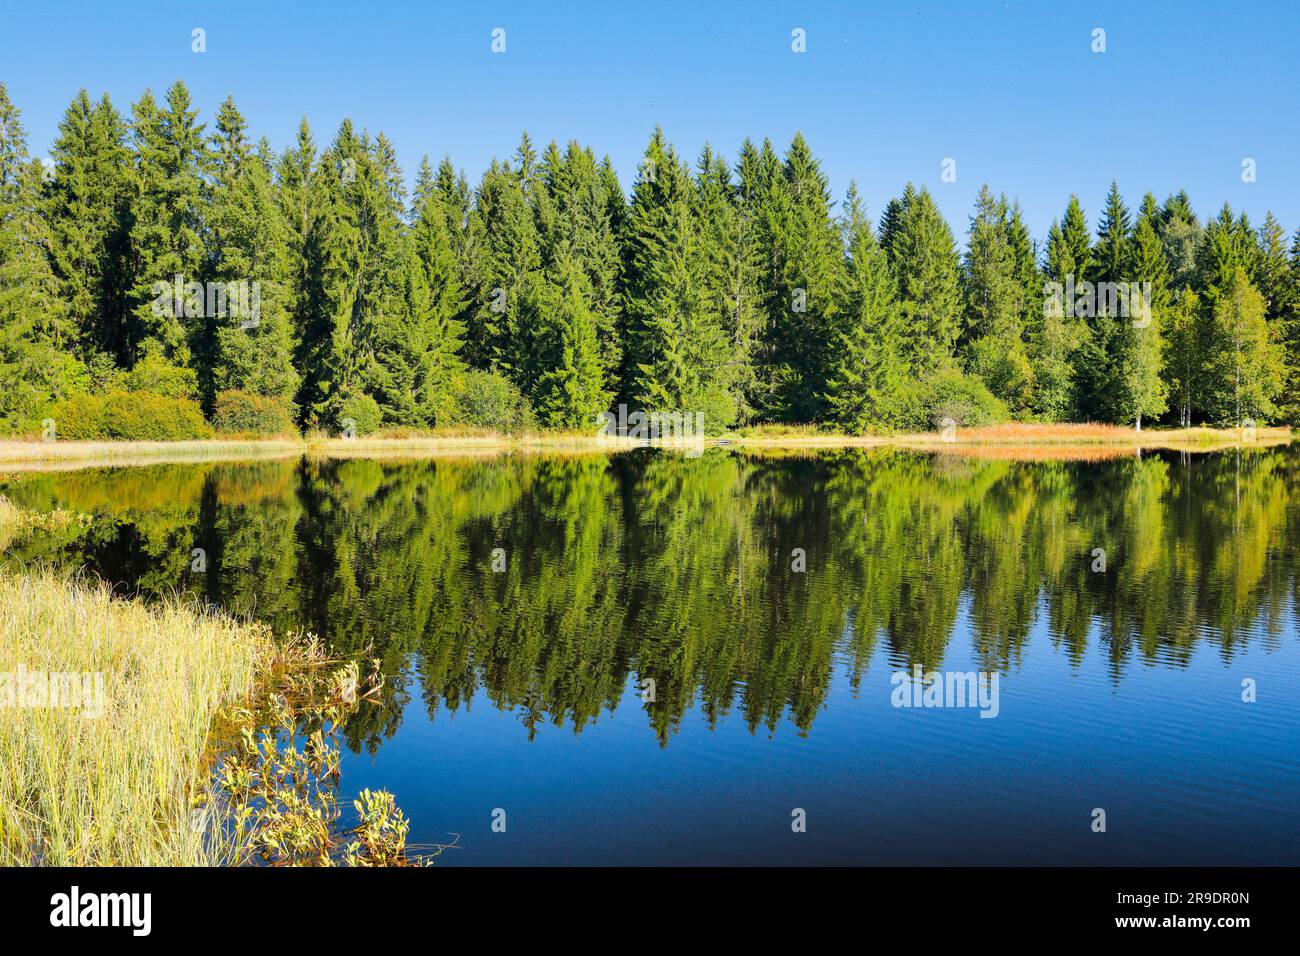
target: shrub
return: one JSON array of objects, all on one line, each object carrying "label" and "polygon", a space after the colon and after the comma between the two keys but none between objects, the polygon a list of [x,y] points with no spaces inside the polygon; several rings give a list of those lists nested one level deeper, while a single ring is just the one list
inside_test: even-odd
[{"label": "shrub", "polygon": [[977,378],[950,369],[936,372],[916,385],[907,398],[906,427],[917,430],[938,429],[947,418],[960,427],[973,427],[1006,421],[1010,416],[1007,406],[990,392],[986,385]]},{"label": "shrub", "polygon": [[145,391],[118,391],[100,396],[83,394],[70,397],[56,405],[50,416],[56,422],[56,438],[75,440],[94,440],[173,441],[211,438],[211,431],[197,403],[188,399],[168,397]]},{"label": "shrub", "polygon": [[477,370],[468,370],[458,377],[455,384],[456,414],[454,423],[510,432],[528,428],[534,424],[533,412],[529,402],[511,381],[499,373]]},{"label": "shrub", "polygon": [[173,364],[163,356],[155,343],[148,343],[143,354],[132,370],[125,374],[123,391],[136,392],[147,392],[171,398],[192,399],[197,393],[197,375],[192,369]]},{"label": "shrub", "polygon": [[721,386],[714,385],[702,390],[687,403],[687,412],[702,412],[705,433],[712,435],[721,434],[734,425],[739,415],[735,399],[727,389]]},{"label": "shrub", "polygon": [[240,390],[230,389],[219,393],[215,401],[212,423],[218,432],[225,433],[275,436],[296,433],[291,407],[284,400],[258,395]]},{"label": "shrub", "polygon": [[378,429],[382,421],[382,411],[378,403],[372,396],[362,393],[357,393],[350,396],[341,403],[336,427],[341,431],[346,431],[348,420],[352,421],[356,437],[370,434]]}]

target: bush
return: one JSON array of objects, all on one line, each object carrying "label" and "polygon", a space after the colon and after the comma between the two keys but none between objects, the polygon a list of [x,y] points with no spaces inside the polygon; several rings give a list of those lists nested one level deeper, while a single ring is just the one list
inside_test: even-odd
[{"label": "bush", "polygon": [[370,434],[378,429],[382,421],[382,411],[377,401],[368,394],[358,393],[350,396],[341,403],[337,423],[338,430],[345,432],[347,428],[347,422],[351,420],[356,437]]},{"label": "bush", "polygon": [[906,428],[923,431],[939,428],[947,418],[960,427],[974,427],[1007,421],[1010,416],[1007,406],[990,392],[981,380],[954,370],[944,370],[935,373],[913,387],[907,403]]},{"label": "bush", "polygon": [[706,434],[713,435],[720,434],[735,425],[738,415],[737,403],[730,392],[722,386],[714,385],[702,390],[687,403],[686,410],[690,412],[699,412],[703,414],[704,430]]},{"label": "bush", "polygon": [[210,438],[212,433],[197,403],[189,399],[173,398],[143,391],[117,391],[104,395],[81,394],[68,398],[55,406],[50,417],[54,419],[57,439],[80,440],[178,441]]},{"label": "bush", "polygon": [[123,391],[136,392],[147,392],[166,397],[184,399],[193,398],[197,393],[197,375],[192,369],[176,365],[164,358],[155,343],[150,342],[145,346],[144,354],[130,371],[125,374]]},{"label": "bush", "polygon": [[218,432],[232,434],[244,434],[273,436],[297,433],[290,406],[286,401],[233,389],[219,392],[215,401],[212,424]]},{"label": "bush", "polygon": [[501,373],[475,370],[468,370],[457,378],[455,386],[456,414],[454,423],[511,432],[533,427],[534,417],[530,403],[514,385]]}]

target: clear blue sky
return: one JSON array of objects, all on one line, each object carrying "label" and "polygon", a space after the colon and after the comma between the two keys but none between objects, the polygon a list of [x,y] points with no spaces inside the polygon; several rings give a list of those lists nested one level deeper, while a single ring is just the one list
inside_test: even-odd
[{"label": "clear blue sky", "polygon": [[[706,139],[732,160],[744,136],[770,136],[781,149],[801,129],[822,161],[837,199],[854,178],[873,215],[909,180],[930,186],[960,237],[981,182],[1019,198],[1038,238],[1076,191],[1093,225],[1112,176],[1134,207],[1148,188],[1159,197],[1186,187],[1203,219],[1227,199],[1257,222],[1272,208],[1290,234],[1300,225],[1300,12],[1292,0],[1263,0],[1254,4],[1014,2],[613,2],[406,3],[334,2],[5,2],[0,39],[0,76],[23,113],[34,155],[45,155],[64,107],[82,85],[96,96],[105,89],[124,111],[146,86],[160,94],[178,77],[185,80],[208,123],[221,99],[232,93],[256,136],[267,135],[278,149],[290,142],[300,116],[307,115],[320,145],[329,141],[343,116],[393,139],[409,180],[422,154],[449,155],[474,181],[493,156],[508,156],[525,127],[538,143],[576,138],[611,156],[626,187],[648,136],[657,123],[692,161]],[[207,53],[191,53],[192,28],[207,30]],[[939,181],[944,157],[957,160],[957,183]],[[806,29],[807,53],[791,52],[791,29]],[[506,29],[506,54],[491,53],[491,30]],[[1107,52],[1092,53],[1092,29],[1106,29]],[[1242,183],[1241,161],[1257,161],[1257,182]]]}]

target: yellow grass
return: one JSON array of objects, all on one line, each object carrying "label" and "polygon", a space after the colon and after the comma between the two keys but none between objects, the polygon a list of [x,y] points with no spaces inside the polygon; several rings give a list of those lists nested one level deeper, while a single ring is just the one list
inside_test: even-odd
[{"label": "yellow grass", "polygon": [[[214,719],[223,707],[248,694],[274,647],[265,626],[238,622],[172,601],[154,608],[116,598],[104,585],[63,579],[43,570],[19,574],[0,568],[0,669],[9,679],[0,679],[0,865],[213,865],[231,861],[236,852],[203,805],[211,783],[203,758]],[[21,666],[27,674],[78,675],[78,687],[93,690],[77,707],[34,706],[29,694],[20,694],[13,676]],[[14,520],[12,505],[0,503],[0,522]],[[94,675],[102,676],[101,706],[95,706]]]},{"label": "yellow grass", "polygon": [[1180,429],[1149,428],[1139,431],[1131,427],[1091,423],[1068,424],[1028,423],[1005,423],[997,425],[966,429],[959,428],[945,437],[937,433],[897,436],[894,440],[897,444],[926,447],[954,445],[961,446],[1114,446],[1132,449],[1208,450],[1216,448],[1284,443],[1291,439],[1290,428],[1218,429],[1203,427]]},{"label": "yellow grass", "polygon": [[[373,436],[349,439],[313,434],[304,439],[224,440],[186,442],[78,442],[0,441],[0,463],[7,472],[157,463],[165,461],[247,460],[305,455],[326,458],[379,457],[432,457],[445,454],[489,455],[509,451],[609,452],[642,446],[643,441],[578,432],[531,432],[513,435],[482,429],[461,428],[436,430],[387,429]],[[1101,446],[1130,449],[1208,450],[1238,446],[1268,446],[1292,440],[1290,428],[1259,428],[1251,435],[1239,429],[1190,428],[1186,429],[1147,428],[1139,432],[1130,427],[1099,424],[1058,424],[1008,423],[1000,425],[962,429],[946,437],[938,433],[873,436],[856,436],[822,430],[810,425],[762,425],[745,427],[705,443],[760,448],[872,447],[887,446],[957,450],[980,446],[1023,447],[1053,446],[1062,454],[1070,447],[1095,450]],[[663,448],[688,447],[692,442],[671,439],[655,442]]]}]

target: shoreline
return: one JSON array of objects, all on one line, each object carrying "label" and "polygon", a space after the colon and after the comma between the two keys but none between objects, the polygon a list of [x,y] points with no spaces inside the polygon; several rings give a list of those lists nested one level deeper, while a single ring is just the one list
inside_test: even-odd
[{"label": "shoreline", "polygon": [[[295,457],[333,458],[436,457],[448,454],[488,456],[512,452],[612,453],[646,446],[688,451],[700,447],[689,440],[646,440],[565,433],[496,434],[433,434],[356,438],[316,438],[218,439],[173,442],[0,440],[0,467],[16,471],[194,462],[259,460]],[[1203,452],[1280,446],[1295,439],[1290,427],[1257,428],[1251,435],[1239,429],[1194,428],[1137,430],[1115,426],[1014,424],[965,429],[947,437],[938,433],[859,436],[797,428],[755,428],[704,439],[704,448],[773,449],[894,448],[962,454],[998,454],[1012,457],[1019,448],[1033,456],[1048,451],[1055,457],[1068,457],[1075,451],[1082,457],[1148,450]]]}]

